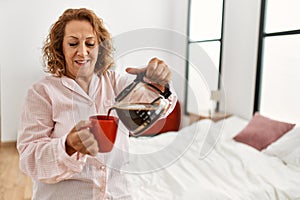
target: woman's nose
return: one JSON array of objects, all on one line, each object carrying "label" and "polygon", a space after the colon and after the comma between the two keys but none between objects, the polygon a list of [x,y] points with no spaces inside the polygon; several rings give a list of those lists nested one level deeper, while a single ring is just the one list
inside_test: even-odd
[{"label": "woman's nose", "polygon": [[88,55],[89,51],[88,53],[88,49],[85,44],[81,44],[83,45],[79,45],[77,51],[77,55],[81,56],[85,56]]}]

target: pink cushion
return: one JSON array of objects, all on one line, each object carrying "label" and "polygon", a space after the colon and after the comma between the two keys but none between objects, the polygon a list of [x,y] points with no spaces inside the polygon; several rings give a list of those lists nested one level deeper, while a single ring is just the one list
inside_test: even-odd
[{"label": "pink cushion", "polygon": [[236,141],[247,144],[259,150],[261,150],[265,148],[273,142],[275,141],[294,127],[296,125],[290,123],[278,121],[273,119],[268,118],[256,112],[250,121],[245,128],[238,133],[234,138]]}]

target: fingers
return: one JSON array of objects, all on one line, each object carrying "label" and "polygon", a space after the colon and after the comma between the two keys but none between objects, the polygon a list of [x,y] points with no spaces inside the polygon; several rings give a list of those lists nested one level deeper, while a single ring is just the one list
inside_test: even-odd
[{"label": "fingers", "polygon": [[79,122],[78,122],[73,129],[74,131],[78,131],[82,129],[89,128],[91,125],[91,121],[87,120],[83,120]]},{"label": "fingers", "polygon": [[[94,137],[94,135],[88,130],[90,129],[84,129],[77,132],[77,134],[78,136],[76,140],[77,143],[75,144],[76,148],[75,149],[79,152],[84,154],[88,154],[94,156],[97,154],[98,150],[98,144]],[[79,137],[79,141],[78,139]]]},{"label": "fingers", "polygon": [[127,69],[126,67],[126,72],[130,74],[135,74],[135,75],[145,71],[146,70],[146,66],[145,68],[136,68],[128,67]]},{"label": "fingers", "polygon": [[89,130],[84,130],[79,133],[79,136],[81,140],[82,145],[82,149],[78,152],[80,152],[94,156],[97,154],[98,150],[98,143],[95,139],[93,134],[91,134]]},{"label": "fingers", "polygon": [[165,84],[170,82],[172,75],[171,71],[168,66],[165,62],[157,58],[152,58],[149,62],[146,68],[127,68],[126,71],[127,72],[131,74],[137,74],[146,71],[146,78],[152,82],[155,83],[162,85],[166,85]]},{"label": "fingers", "polygon": [[94,135],[90,132],[89,128],[90,122],[88,121],[81,121],[76,125],[68,135],[66,141],[66,149],[68,154],[70,155],[75,152],[79,152],[83,154],[88,154],[94,156],[97,154],[98,150],[98,144],[94,137]]}]

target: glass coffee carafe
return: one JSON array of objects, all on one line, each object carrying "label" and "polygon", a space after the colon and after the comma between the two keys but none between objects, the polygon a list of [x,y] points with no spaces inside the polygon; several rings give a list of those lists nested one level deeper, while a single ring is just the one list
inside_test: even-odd
[{"label": "glass coffee carafe", "polygon": [[116,98],[116,104],[110,109],[115,109],[117,114],[119,118],[132,135],[136,136],[140,134],[145,130],[151,126],[162,114],[164,114],[169,106],[169,102],[167,99],[171,94],[168,83],[165,85],[162,92],[159,86],[146,81],[145,78],[145,73],[140,73],[133,82],[124,89]]}]

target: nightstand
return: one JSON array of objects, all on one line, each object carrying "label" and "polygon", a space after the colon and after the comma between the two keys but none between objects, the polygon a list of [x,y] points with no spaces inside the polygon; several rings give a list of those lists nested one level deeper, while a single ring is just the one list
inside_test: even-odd
[{"label": "nightstand", "polygon": [[205,119],[210,119],[215,122],[220,121],[218,120],[226,119],[226,118],[231,116],[232,115],[225,112],[217,111],[219,112],[217,112],[210,114],[209,112],[205,112],[197,114],[191,113],[189,116],[189,120],[190,118],[189,124],[191,124],[197,121]]}]

